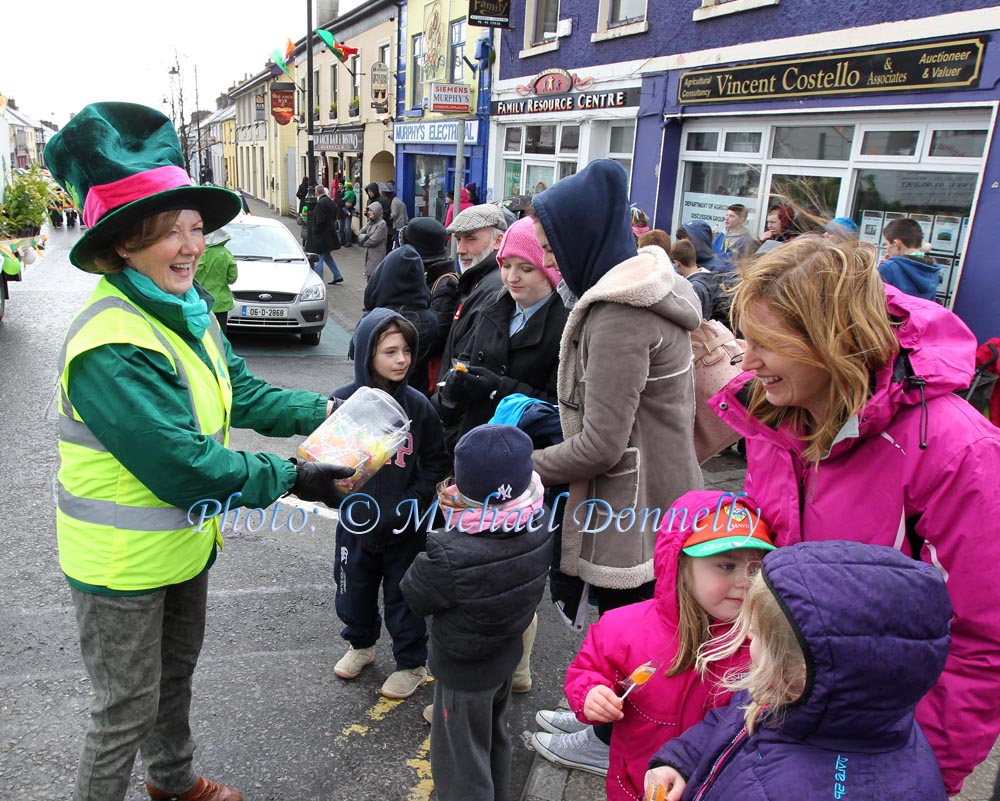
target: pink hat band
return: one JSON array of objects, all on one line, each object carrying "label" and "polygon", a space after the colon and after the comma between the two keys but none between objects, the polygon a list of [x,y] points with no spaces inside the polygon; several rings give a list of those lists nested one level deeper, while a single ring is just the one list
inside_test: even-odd
[{"label": "pink hat band", "polygon": [[83,221],[88,228],[92,228],[107,214],[120,207],[164,191],[192,185],[190,177],[182,168],[175,166],[163,166],[148,170],[105,184],[92,186],[86,197],[83,212]]}]

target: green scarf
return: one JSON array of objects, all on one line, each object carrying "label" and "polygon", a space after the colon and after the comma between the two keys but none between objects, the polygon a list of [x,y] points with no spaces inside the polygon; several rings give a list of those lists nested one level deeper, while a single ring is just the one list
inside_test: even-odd
[{"label": "green scarf", "polygon": [[150,278],[131,267],[126,267],[123,272],[138,292],[150,300],[180,307],[188,329],[194,337],[200,341],[211,322],[206,302],[201,298],[193,286],[181,296],[165,292]]}]

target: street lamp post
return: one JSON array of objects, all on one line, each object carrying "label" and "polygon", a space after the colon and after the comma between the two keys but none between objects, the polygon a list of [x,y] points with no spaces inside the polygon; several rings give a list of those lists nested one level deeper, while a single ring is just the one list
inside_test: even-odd
[{"label": "street lamp post", "polygon": [[315,190],[316,179],[314,153],[314,123],[312,111],[314,105],[312,27],[312,0],[306,0],[307,31],[306,42],[307,68],[307,93],[305,114],[307,122],[307,192],[304,201],[307,208],[307,214],[311,214],[316,201]]},{"label": "street lamp post", "polygon": [[204,183],[201,177],[205,174],[204,163],[204,153],[202,149],[201,134],[201,120],[198,79],[197,64],[194,67],[195,85],[196,99],[196,106],[195,115],[198,117],[196,122],[197,128],[198,166],[199,184]]}]

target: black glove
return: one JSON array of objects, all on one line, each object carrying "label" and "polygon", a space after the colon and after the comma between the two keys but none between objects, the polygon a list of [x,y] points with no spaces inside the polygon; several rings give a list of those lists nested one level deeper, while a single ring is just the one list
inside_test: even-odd
[{"label": "black glove", "polygon": [[452,370],[447,376],[443,386],[439,389],[443,401],[451,408],[466,404],[470,398],[467,388],[466,372],[462,371]]},{"label": "black glove", "polygon": [[474,400],[493,399],[501,384],[501,377],[495,373],[483,367],[472,366],[467,369],[464,385],[469,397]]},{"label": "black glove", "polygon": [[333,484],[335,480],[352,477],[356,471],[353,467],[321,463],[292,458],[290,460],[296,467],[296,480],[291,492],[303,500],[321,502],[332,508],[337,507],[344,496],[344,492]]}]

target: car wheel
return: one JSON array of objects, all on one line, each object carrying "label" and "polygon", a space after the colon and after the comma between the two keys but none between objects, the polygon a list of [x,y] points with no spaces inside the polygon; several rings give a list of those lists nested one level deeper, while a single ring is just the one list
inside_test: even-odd
[{"label": "car wheel", "polygon": [[319,345],[322,331],[311,331],[309,332],[305,332],[301,334],[301,340],[304,345],[313,346]]}]

